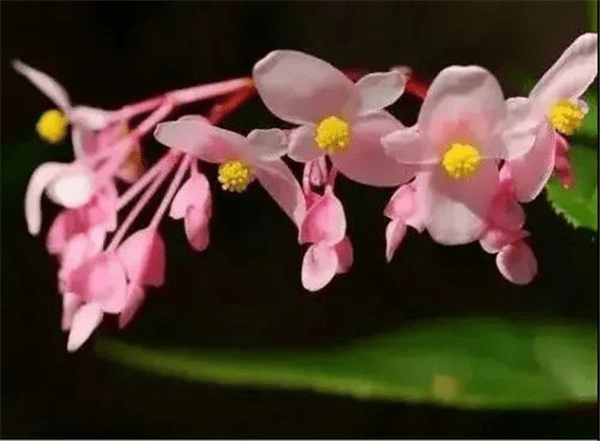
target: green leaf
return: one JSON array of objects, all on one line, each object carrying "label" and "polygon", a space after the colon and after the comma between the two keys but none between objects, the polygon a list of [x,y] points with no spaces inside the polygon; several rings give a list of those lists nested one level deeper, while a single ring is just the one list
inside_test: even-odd
[{"label": "green leaf", "polygon": [[595,327],[569,322],[538,322],[492,318],[446,318],[404,327],[389,333],[381,334],[329,349],[306,349],[256,350],[158,347],[140,346],[108,339],[97,340],[96,351],[101,357],[135,368],[159,374],[200,382],[284,389],[301,389],[330,394],[348,395],[363,399],[423,402],[470,408],[521,408],[560,407],[579,402],[593,402],[597,395],[597,351]]},{"label": "green leaf", "polygon": [[572,144],[569,152],[569,156],[575,181],[574,185],[566,190],[554,176],[547,182],[547,197],[554,210],[565,217],[569,223],[576,227],[586,227],[597,231],[598,227],[597,210],[598,174],[597,169],[598,154],[597,150],[580,144]]}]

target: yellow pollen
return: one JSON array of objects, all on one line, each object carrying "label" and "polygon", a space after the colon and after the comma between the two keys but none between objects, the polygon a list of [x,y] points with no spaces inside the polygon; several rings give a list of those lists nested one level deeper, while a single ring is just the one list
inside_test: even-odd
[{"label": "yellow pollen", "polygon": [[218,169],[218,180],[221,182],[223,190],[240,193],[244,191],[252,180],[253,177],[247,164],[239,160],[230,160],[221,164]]},{"label": "yellow pollen", "polygon": [[323,119],[316,127],[315,141],[318,147],[326,153],[331,154],[345,151],[349,148],[351,134],[350,133],[350,128],[347,122],[336,116],[330,116]]},{"label": "yellow pollen", "polygon": [[478,150],[474,147],[468,144],[453,143],[443,156],[442,164],[451,178],[458,179],[468,177],[474,173],[482,159]]},{"label": "yellow pollen", "polygon": [[555,130],[566,135],[571,135],[581,126],[583,118],[587,111],[574,100],[562,99],[555,103],[549,111],[548,118]]},{"label": "yellow pollen", "polygon": [[36,130],[41,137],[50,143],[55,144],[62,140],[65,136],[67,131],[68,121],[60,110],[54,109],[43,113],[36,125]]}]

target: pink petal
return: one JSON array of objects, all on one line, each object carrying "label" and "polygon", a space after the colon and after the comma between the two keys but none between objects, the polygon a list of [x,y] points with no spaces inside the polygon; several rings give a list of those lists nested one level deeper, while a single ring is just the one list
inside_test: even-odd
[{"label": "pink petal", "polygon": [[128,289],[126,302],[125,306],[119,315],[118,321],[120,330],[128,325],[135,314],[139,309],[143,303],[145,299],[145,291],[142,286],[136,285],[130,285]]},{"label": "pink petal", "polygon": [[82,304],[82,300],[76,295],[67,291],[63,296],[63,303],[61,323],[61,329],[64,331],[70,330],[73,318],[73,317]]},{"label": "pink petal", "polygon": [[67,343],[67,349],[69,352],[73,352],[80,348],[102,321],[103,313],[99,303],[93,302],[82,306],[74,315]]},{"label": "pink petal", "polygon": [[101,252],[105,236],[103,229],[99,228],[92,228],[89,232],[76,234],[66,243],[64,250],[61,256],[61,267],[59,271],[59,279],[66,280],[71,271],[82,265],[85,261],[90,259]]},{"label": "pink petal", "polygon": [[267,162],[258,162],[253,164],[252,172],[256,177],[262,186],[280,207],[292,220],[298,227],[304,218],[306,212],[305,199],[301,188],[296,179],[285,163],[281,160],[274,160]]},{"label": "pink petal", "polygon": [[345,273],[349,270],[353,263],[353,248],[351,242],[347,236],[341,241],[335,245],[334,249],[337,254],[338,260],[338,267],[335,273]]},{"label": "pink petal", "polygon": [[300,243],[313,243],[322,242],[329,245],[334,245],[341,241],[344,237],[346,232],[346,220],[342,204],[329,188],[322,197],[307,211],[306,216],[302,222],[300,228]]},{"label": "pink petal", "polygon": [[272,160],[277,159],[284,155],[287,151],[288,146],[286,133],[279,129],[273,129],[263,130],[255,129],[246,136],[253,152],[253,157],[254,157],[260,160]]},{"label": "pink petal", "polygon": [[503,121],[506,116],[506,107],[500,85],[494,76],[486,70],[477,66],[451,66],[442,70],[433,81],[423,102],[418,119],[418,125],[422,133],[426,135],[433,145],[445,145],[449,140],[441,138],[444,132],[444,123],[451,121],[464,121],[469,124],[472,134],[478,137],[479,141],[487,139],[499,122]]},{"label": "pink petal", "polygon": [[332,162],[344,175],[353,180],[363,184],[382,187],[389,186],[396,186],[404,183],[414,177],[414,168],[397,162],[386,154],[381,143],[381,137],[403,127],[401,123],[388,113],[381,111],[358,118],[352,129],[352,143],[347,151],[336,154],[330,156]]},{"label": "pink petal", "polygon": [[414,213],[416,204],[415,197],[416,190],[413,185],[407,184],[399,187],[390,199],[384,211],[385,216],[391,219],[405,219],[409,217]]},{"label": "pink petal", "polygon": [[29,232],[33,235],[37,235],[40,232],[42,215],[41,210],[41,198],[45,188],[55,179],[62,174],[69,170],[71,164],[67,164],[54,162],[47,162],[39,166],[33,173],[29,181],[25,197],[25,215]]},{"label": "pink petal", "polygon": [[102,130],[111,122],[111,112],[99,109],[83,106],[77,106],[72,109],[68,119],[74,124],[81,125],[92,130]]},{"label": "pink petal", "polygon": [[327,285],[333,278],[338,268],[338,255],[334,248],[322,243],[310,245],[304,257],[301,274],[301,279],[303,287],[308,290],[313,292],[321,289]]},{"label": "pink petal", "polygon": [[506,166],[510,171],[514,183],[517,200],[521,202],[529,202],[536,198],[542,191],[551,174],[554,167],[555,159],[555,152],[554,143],[556,134],[547,124],[543,124],[538,130],[536,140],[531,150],[523,156],[506,162]]},{"label": "pink petal", "polygon": [[125,267],[129,281],[134,284],[147,285],[158,287],[164,285],[165,269],[165,246],[163,240],[155,229],[145,228],[134,233],[120,245],[117,251],[117,256]]},{"label": "pink petal", "polygon": [[498,228],[494,228],[486,231],[479,240],[481,246],[485,252],[492,254],[499,252],[504,247],[513,243],[521,240],[529,236],[528,232],[524,230],[513,231],[505,230]]},{"label": "pink petal", "polygon": [[68,277],[67,290],[78,296],[83,300],[87,302],[98,302],[105,312],[113,313],[120,312],[124,305],[127,287],[125,269],[117,257],[114,253],[102,253],[86,261],[80,266],[72,271]]},{"label": "pink petal", "polygon": [[184,119],[158,124],[155,129],[154,136],[157,141],[169,147],[188,153],[193,156],[207,162],[216,163],[222,163],[237,156],[236,144],[247,144],[246,138],[233,132],[217,128],[211,125],[202,118],[190,117]]},{"label": "pink petal", "polygon": [[496,263],[499,270],[504,277],[511,282],[518,285],[525,285],[531,282],[536,275],[538,270],[537,261],[530,247],[522,241],[517,242],[506,246],[496,255]]},{"label": "pink petal", "polygon": [[404,164],[435,164],[439,162],[441,157],[441,153],[426,137],[422,135],[420,128],[416,125],[414,126],[397,130],[382,137],[381,142],[386,154],[398,162]]},{"label": "pink petal", "polygon": [[212,201],[210,191],[210,187],[207,179],[205,175],[194,171],[182,187],[178,191],[171,204],[169,216],[175,219],[180,219],[184,217],[189,207],[194,206],[210,213]]},{"label": "pink petal", "polygon": [[186,235],[191,246],[197,251],[203,251],[208,247],[210,238],[209,223],[210,217],[206,212],[206,211],[196,206],[189,206],[184,220],[184,224]]},{"label": "pink petal", "polygon": [[278,50],[272,52],[256,63],[253,69],[253,77],[259,94],[268,109],[276,116],[286,121],[298,124],[315,123],[328,116],[334,115],[346,119],[352,119],[359,105],[359,96],[355,85],[340,71],[328,63],[315,57],[300,52],[288,50]]},{"label": "pink petal", "polygon": [[371,112],[376,112],[394,103],[403,93],[406,82],[406,77],[404,73],[397,71],[391,71],[384,73],[375,73],[369,74],[361,78],[356,84],[361,99],[361,103],[359,113],[364,114]]},{"label": "pink petal", "polygon": [[71,106],[68,94],[64,88],[55,80],[46,74],[31,67],[19,60],[15,60],[12,64],[15,70],[26,77],[63,111],[64,113],[68,114]]},{"label": "pink petal", "polygon": [[529,97],[541,107],[546,108],[555,100],[562,98],[577,98],[581,96],[594,80],[597,74],[598,56],[597,33],[587,33],[580,36],[568,47],[554,64],[542,77],[531,91]]},{"label": "pink petal", "polygon": [[513,186],[512,181],[501,181],[498,187],[498,191],[489,208],[488,219],[491,225],[498,227],[505,230],[514,231],[519,230],[523,225],[525,221],[525,214],[523,208],[515,199],[513,193]]},{"label": "pink petal", "polygon": [[78,163],[73,163],[66,169],[49,182],[46,188],[46,194],[56,204],[69,208],[73,208],[80,207],[90,201],[94,193],[94,178],[90,171]]},{"label": "pink petal", "polygon": [[480,163],[477,171],[471,177],[456,180],[449,177],[441,167],[436,167],[432,172],[424,172],[424,176],[428,181],[424,192],[425,202],[428,206],[428,215],[427,228],[433,240],[441,244],[450,245],[464,244],[477,240],[482,233],[486,225],[485,220],[498,183],[498,170],[494,161],[485,160]]},{"label": "pink petal", "polygon": [[506,153],[501,156],[505,159],[511,159],[520,157],[530,151],[533,146],[539,126],[544,122],[544,115],[533,108],[529,99],[523,97],[507,98],[506,103],[508,115],[503,127],[502,140]]},{"label": "pink petal", "polygon": [[324,152],[317,147],[315,143],[315,127],[311,124],[306,124],[291,131],[289,137],[289,143],[288,156],[295,161],[300,162],[306,162],[318,159],[324,155]]},{"label": "pink petal", "polygon": [[407,229],[407,225],[400,219],[395,219],[387,224],[385,236],[386,236],[386,258],[387,262],[390,262],[397,248],[403,239],[406,233]]}]

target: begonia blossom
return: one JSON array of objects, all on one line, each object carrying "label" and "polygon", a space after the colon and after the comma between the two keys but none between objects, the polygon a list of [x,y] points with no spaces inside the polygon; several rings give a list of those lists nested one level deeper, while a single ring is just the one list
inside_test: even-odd
[{"label": "begonia blossom", "polygon": [[354,83],[340,71],[328,63],[315,57],[300,52],[288,50],[278,50],[270,53],[254,66],[253,75],[257,90],[268,109],[281,120],[302,125],[291,132],[287,154],[295,161],[306,162],[328,155],[334,165],[342,174],[355,181],[372,186],[396,186],[408,181],[413,175],[412,167],[396,163],[386,156],[380,142],[382,136],[403,127],[401,123],[381,109],[394,103],[403,93],[407,75],[396,70],[384,73],[370,73]]},{"label": "begonia blossom", "polygon": [[481,235],[485,227],[485,217],[498,185],[498,161],[523,155],[531,148],[535,134],[534,127],[518,123],[508,118],[506,106],[500,86],[492,74],[478,66],[451,66],[441,71],[431,84],[420,111],[417,122],[414,126],[396,131],[382,138],[382,142],[388,154],[400,163],[416,165],[420,167],[414,184],[421,189],[420,200],[424,205],[425,225],[432,238],[441,244],[456,245],[474,241]]},{"label": "begonia blossom", "polygon": [[[577,38],[563,53],[551,68],[547,71],[533,88],[527,98],[522,97],[512,98],[507,101],[509,112],[531,123],[539,125],[534,146],[525,156],[509,159],[507,163],[514,181],[518,200],[524,202],[532,201],[541,192],[553,171],[556,171],[563,184],[568,187],[572,182],[565,146],[569,145],[562,135],[571,136],[581,125],[587,110],[587,104],[580,98],[597,76],[598,50],[596,33],[586,33]],[[529,111],[524,113],[518,108],[527,102]]]}]

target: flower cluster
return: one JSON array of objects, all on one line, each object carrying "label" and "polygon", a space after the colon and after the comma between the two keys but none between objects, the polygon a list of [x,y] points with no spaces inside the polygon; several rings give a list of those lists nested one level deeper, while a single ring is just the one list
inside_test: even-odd
[{"label": "flower cluster", "polygon": [[[17,60],[13,65],[59,107],[44,114],[36,126],[40,135],[53,144],[64,138],[70,123],[75,160],[70,163],[44,163],[33,172],[26,194],[25,211],[29,233],[39,234],[42,224],[41,199],[44,194],[64,208],[47,231],[47,250],[60,258],[58,286],[63,299],[63,329],[69,331],[68,351],[78,350],[100,323],[105,313],[119,315],[119,326],[126,326],[143,302],[148,288],[163,286],[165,279],[165,247],[158,228],[165,215],[183,220],[187,241],[198,252],[209,246],[212,208],[211,185],[202,170],[214,163],[218,168],[218,187],[225,191],[242,193],[253,185],[261,185],[297,227],[299,244],[308,244],[301,267],[301,284],[309,291],[321,290],[338,274],[349,271],[354,259],[343,203],[334,195],[337,175],[369,186],[397,188],[383,212],[390,221],[385,232],[387,261],[391,260],[410,226],[442,245],[458,245],[478,241],[485,252],[496,254],[497,268],[506,279],[518,285],[530,283],[537,273],[537,262],[528,243],[522,204],[537,198],[553,172],[567,188],[574,181],[569,163],[567,139],[581,124],[588,108],[580,98],[597,76],[597,33],[577,37],[526,97],[505,98],[496,77],[479,66],[451,66],[442,70],[427,88],[416,83],[409,70],[401,68],[366,75],[356,81],[326,62],[301,52],[286,50],[273,51],[253,66],[252,78],[243,78],[176,91],[114,111],[72,105],[65,90],[53,79]],[[244,136],[217,126],[228,114],[256,93],[275,116],[297,127],[290,129],[257,129]],[[417,123],[407,128],[385,109],[406,91],[423,99]],[[163,122],[176,105],[224,96],[207,116],[191,115]],[[129,228],[171,173],[175,172],[149,225],[127,236]],[[151,131],[158,142],[169,148],[168,153],[151,167],[145,169],[140,141]],[[303,177],[298,181],[282,157],[305,164]],[[149,116],[130,131],[131,118],[150,112]],[[137,200],[121,224],[116,214]],[[119,195],[117,180],[130,186]]]}]

